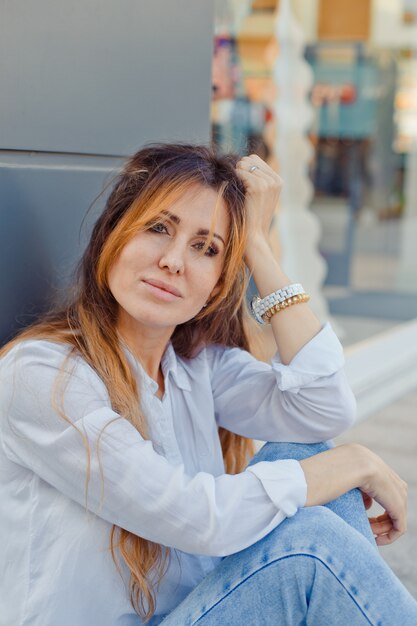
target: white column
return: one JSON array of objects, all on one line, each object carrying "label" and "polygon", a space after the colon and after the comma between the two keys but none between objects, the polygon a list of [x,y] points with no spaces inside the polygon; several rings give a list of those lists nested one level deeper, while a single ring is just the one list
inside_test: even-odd
[{"label": "white column", "polygon": [[[417,234],[417,112],[415,108],[407,113],[402,115],[399,121],[399,130],[410,137],[410,142],[407,157],[404,188],[405,196],[404,214],[401,221],[400,257],[397,278],[397,285],[401,290],[417,293],[417,252],[416,248]],[[404,75],[400,82],[402,87],[407,90],[406,94],[411,98],[413,94],[412,87],[417,82],[417,52],[415,48],[412,58],[406,61],[404,66],[400,68],[400,75]]]},{"label": "white column", "polygon": [[311,297],[311,307],[322,321],[329,319],[327,303],[322,293],[322,287],[326,272],[326,265],[318,249],[320,234],[319,219],[308,209],[314,192],[308,176],[308,166],[314,149],[305,134],[312,122],[312,108],[307,99],[307,94],[312,84],[312,70],[303,57],[304,49],[304,40],[302,31],[293,14],[290,0],[281,0],[276,27],[276,34],[279,47],[279,53],[274,71],[277,87],[276,113],[277,129],[275,149],[284,183],[277,222],[278,234],[282,248],[282,267],[292,280],[302,283]]},{"label": "white column", "polygon": [[223,34],[227,33],[230,35],[235,36],[239,30],[241,24],[250,12],[252,3],[252,0],[215,0],[215,14],[216,18],[215,29],[215,34]]},{"label": "white column", "polygon": [[404,215],[401,221],[401,230],[400,257],[399,270],[397,278],[397,285],[403,290],[410,292],[417,292],[417,188],[417,139],[415,139],[411,147],[407,157],[407,164],[405,186],[405,206]]},{"label": "white column", "polygon": [[302,29],[304,38],[307,43],[316,42],[318,38],[318,22],[319,0],[308,0],[307,2],[304,0],[293,0],[293,4],[292,6],[295,16],[299,23]]}]

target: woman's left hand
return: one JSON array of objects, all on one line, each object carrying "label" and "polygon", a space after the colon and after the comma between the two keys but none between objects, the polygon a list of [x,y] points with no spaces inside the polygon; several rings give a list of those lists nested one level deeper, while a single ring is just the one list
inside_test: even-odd
[{"label": "woman's left hand", "polygon": [[[264,161],[257,154],[252,154],[239,160],[236,167],[236,172],[245,184],[246,192],[246,201],[248,228],[248,237],[245,255],[246,258],[251,247],[260,241],[269,241],[269,232],[272,220],[276,209],[282,186],[282,180],[278,174]],[[254,166],[257,166],[251,173],[250,168]]]},{"label": "woman's left hand", "polygon": [[369,510],[373,504],[373,498],[367,494],[362,491],[361,492],[364,504],[366,510]]},{"label": "woman's left hand", "polygon": [[[373,517],[369,517],[368,519],[372,532],[376,540],[380,536],[386,535],[392,528],[392,522],[387,513],[385,512],[380,515]],[[372,507],[374,501],[372,497],[365,493],[361,491],[366,511]]]}]

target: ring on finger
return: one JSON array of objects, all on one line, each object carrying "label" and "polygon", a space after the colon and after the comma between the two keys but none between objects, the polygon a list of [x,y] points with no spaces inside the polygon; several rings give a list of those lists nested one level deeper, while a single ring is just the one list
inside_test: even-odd
[{"label": "ring on finger", "polygon": [[249,168],[249,172],[252,172],[256,170],[256,169],[260,169],[257,165],[253,165]]}]

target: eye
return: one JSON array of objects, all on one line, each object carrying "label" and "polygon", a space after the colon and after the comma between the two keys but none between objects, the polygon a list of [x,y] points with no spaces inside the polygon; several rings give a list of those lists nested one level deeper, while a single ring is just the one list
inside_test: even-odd
[{"label": "eye", "polygon": [[[211,257],[217,255],[219,251],[218,247],[213,243],[208,247],[208,248],[206,252],[205,251],[205,256],[207,256]],[[205,242],[203,241],[199,241],[201,242],[197,242],[194,246],[197,250],[201,250],[205,247]]]},{"label": "eye", "polygon": [[162,233],[167,233],[167,227],[164,223],[160,222],[158,222],[149,227],[148,231],[149,230],[153,232]]}]

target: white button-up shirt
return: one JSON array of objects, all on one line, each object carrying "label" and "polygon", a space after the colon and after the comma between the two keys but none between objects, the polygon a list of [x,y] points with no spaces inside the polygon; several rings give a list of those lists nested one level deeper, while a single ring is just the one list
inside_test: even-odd
[{"label": "white button-up shirt", "polygon": [[[40,340],[27,340],[14,347],[0,362],[0,412],[1,434],[0,461],[0,569],[1,575],[0,626],[122,626],[142,624],[130,603],[126,587],[130,572],[122,561],[119,575],[109,552],[109,534],[113,523],[149,540],[170,547],[170,566],[156,594],[157,614],[170,612],[223,557],[255,543],[306,503],[306,481],[300,464],[294,460],[259,462],[237,475],[226,475],[218,435],[219,425],[246,437],[272,441],[316,442],[334,437],[345,430],[354,420],[355,400],[345,377],[343,350],[329,323],[297,353],[289,365],[282,364],[277,353],[270,365],[258,361],[243,349],[209,346],[191,360],[179,358],[169,343],[161,362],[166,387],[162,400],[155,395],[158,387],[128,350],[124,348],[139,382],[141,406],[149,422],[149,440],[144,440],[136,429],[112,410],[105,385],[91,367],[79,356],[66,361],[67,379],[62,407],[59,403],[59,388],[54,385],[70,349],[66,345]],[[87,441],[90,448],[90,475],[86,491]],[[58,403],[51,400],[57,390]]]}]

